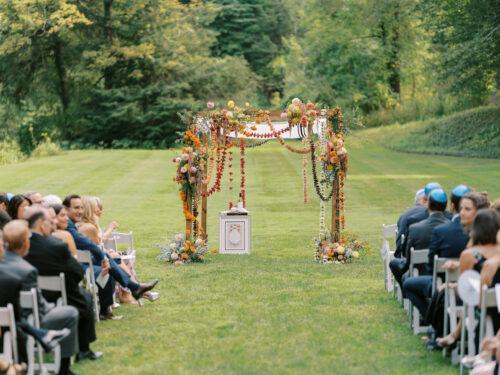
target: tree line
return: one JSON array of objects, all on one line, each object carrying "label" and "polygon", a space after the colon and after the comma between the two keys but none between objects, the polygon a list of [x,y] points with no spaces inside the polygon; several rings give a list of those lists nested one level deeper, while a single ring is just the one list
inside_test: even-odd
[{"label": "tree line", "polygon": [[1,137],[17,138],[27,154],[48,134],[64,145],[76,147],[166,147],[172,144],[183,125],[178,113],[201,110],[207,101],[224,102],[229,99],[262,107],[281,107],[296,96],[328,106],[342,105],[351,116],[361,116],[369,126],[395,120],[407,120],[483,104],[494,95],[498,86],[500,62],[500,0],[215,0],[211,1],[147,0],[0,0],[0,114],[2,122]]}]

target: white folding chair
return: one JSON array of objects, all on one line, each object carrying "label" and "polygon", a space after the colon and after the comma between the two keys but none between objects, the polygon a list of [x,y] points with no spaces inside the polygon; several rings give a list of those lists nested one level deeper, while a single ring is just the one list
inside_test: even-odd
[{"label": "white folding chair", "polygon": [[127,233],[113,232],[112,237],[115,244],[115,251],[119,251],[122,252],[121,259],[125,264],[130,263],[130,270],[134,278],[137,279],[137,274],[136,276],[135,270],[136,250],[134,246],[133,232],[131,231]]},{"label": "white folding chair", "polygon": [[[60,347],[58,344],[53,352],[54,358],[54,362],[45,365],[43,359],[43,350],[40,344],[34,340],[33,336],[28,336],[27,343],[28,366],[27,371],[27,375],[32,375],[36,373],[45,374],[50,370],[56,373],[59,371],[61,356]],[[20,294],[20,304],[22,309],[29,310],[31,311],[27,320],[29,324],[38,329],[40,328],[40,323],[38,305],[37,290],[33,288],[29,291],[22,291]],[[35,363],[35,354],[37,354],[38,363]]]},{"label": "white folding chair", "polygon": [[460,294],[460,284],[465,285],[468,283],[473,286],[475,281],[479,287],[479,273],[472,271],[466,271],[460,275],[458,282],[459,286],[458,291],[463,302],[463,313],[461,329],[460,346],[460,374],[463,374],[464,367],[462,360],[465,356],[466,352],[468,356],[472,356],[476,355],[476,345],[475,341],[476,333],[476,328],[479,323],[475,315],[475,308],[480,305],[481,290],[473,288],[465,289],[467,294],[463,295]]},{"label": "white folding chair", "polygon": [[[487,315],[487,308],[497,307],[497,303],[495,291],[495,288],[489,288],[484,284],[481,293],[481,299],[480,322],[479,339],[479,343],[481,343],[484,337],[489,337],[495,335],[493,324],[491,317]],[[495,312],[498,313],[498,311]]]},{"label": "white folding chair", "polygon": [[99,316],[99,312],[100,310],[99,306],[98,287],[95,280],[95,276],[93,266],[92,257],[90,251],[81,250],[77,250],[77,258],[78,262],[87,265],[85,273],[85,288],[91,293],[93,301],[93,307],[94,311],[95,319],[98,323],[100,321]]},{"label": "white folding chair", "polygon": [[62,306],[67,306],[67,297],[65,283],[65,277],[64,273],[60,273],[59,276],[38,276],[38,287],[42,290],[60,292],[61,296],[57,301],[57,305]]},{"label": "white folding chair", "polygon": [[389,263],[394,256],[394,250],[391,249],[391,243],[395,245],[395,241],[397,233],[397,225],[395,224],[388,225],[382,224],[382,238],[381,255],[383,263],[384,269],[384,286],[387,292],[392,292],[394,289],[394,283],[391,272],[389,267]]},{"label": "white folding chair", "polygon": [[[453,270],[445,270],[445,287],[444,303],[443,334],[442,332],[443,337],[447,336],[449,332],[451,332],[455,330],[458,323],[463,314],[463,306],[457,306],[457,291],[456,286],[452,288],[451,284],[457,282],[460,274],[458,268]],[[452,364],[458,364],[459,360],[459,349],[457,346],[451,353],[451,360]],[[446,347],[443,351],[443,357],[446,356],[447,350]],[[448,331],[448,322],[450,327]]]},{"label": "white folding chair", "polygon": [[0,358],[12,364],[14,363],[18,363],[17,340],[17,336],[15,318],[13,306],[12,304],[8,304],[7,307],[0,307],[0,328],[8,328],[8,331],[3,332],[3,352],[0,353]]},{"label": "white folding chair", "polygon": [[[410,255],[409,276],[414,277],[419,276],[419,272],[416,266],[419,265],[427,264],[428,262],[429,249],[422,249],[416,250],[412,248],[410,251]],[[409,311],[410,325],[412,326],[414,334],[427,333],[429,329],[429,326],[420,326],[420,313],[418,309],[409,301]]]}]

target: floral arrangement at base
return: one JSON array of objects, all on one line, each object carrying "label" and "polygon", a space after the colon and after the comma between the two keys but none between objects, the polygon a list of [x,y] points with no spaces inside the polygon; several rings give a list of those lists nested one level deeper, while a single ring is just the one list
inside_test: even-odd
[{"label": "floral arrangement at base", "polygon": [[358,259],[362,254],[368,252],[368,246],[367,244],[355,239],[350,235],[346,233],[342,233],[340,241],[336,242],[332,241],[331,235],[328,231],[322,239],[315,239],[315,252],[314,257],[316,261],[324,264],[329,263],[343,264],[352,262],[354,259]]},{"label": "floral arrangement at base", "polygon": [[167,261],[177,265],[194,262],[202,262],[207,251],[208,245],[206,241],[200,238],[196,239],[193,244],[190,240],[185,240],[184,236],[180,233],[175,235],[167,247],[161,246],[161,253],[158,258],[161,261]]}]

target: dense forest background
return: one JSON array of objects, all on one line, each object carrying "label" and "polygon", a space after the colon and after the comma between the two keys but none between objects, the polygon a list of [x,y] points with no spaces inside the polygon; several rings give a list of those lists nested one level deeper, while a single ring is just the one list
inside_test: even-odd
[{"label": "dense forest background", "polygon": [[500,77],[500,0],[215,0],[211,1],[145,0],[0,0],[0,140],[15,139],[27,155],[48,137],[67,147],[166,147],[172,144],[182,124],[179,113],[203,109],[208,100],[221,104],[229,99],[268,108],[280,108],[296,96],[328,106],[341,105],[351,119],[369,126],[409,121],[448,113],[496,101]]}]

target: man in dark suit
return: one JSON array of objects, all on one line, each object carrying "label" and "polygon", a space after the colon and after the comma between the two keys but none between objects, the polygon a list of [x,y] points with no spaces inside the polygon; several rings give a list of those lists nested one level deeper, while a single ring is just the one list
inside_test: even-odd
[{"label": "man in dark suit", "polygon": [[452,190],[450,201],[451,201],[452,210],[455,214],[452,221],[435,227],[432,233],[431,240],[429,247],[429,261],[422,273],[416,277],[410,277],[405,280],[403,284],[403,289],[405,296],[411,300],[413,304],[417,307],[422,315],[426,314],[428,307],[428,300],[431,296],[432,286],[432,276],[434,265],[434,258],[436,255],[441,258],[458,258],[463,250],[465,249],[469,238],[460,222],[460,218],[458,214],[461,197],[471,190],[466,185],[459,185]]},{"label": "man in dark suit", "polygon": [[78,231],[75,224],[81,221],[83,213],[83,207],[80,196],[76,195],[69,195],[64,199],[63,203],[66,208],[69,217],[67,231],[71,234],[75,241],[76,245],[79,250],[87,250],[91,252],[93,258],[95,275],[97,275],[102,271],[100,265],[106,258],[109,263],[109,273],[112,278],[122,286],[129,289],[136,300],[139,300],[147,292],[154,288],[158,282],[157,279],[149,283],[141,284],[134,282],[126,272],[116,263],[114,259],[104,252],[95,244],[89,239],[80,233]]},{"label": "man in dark suit", "polygon": [[439,225],[449,221],[443,214],[446,208],[447,202],[447,194],[441,189],[435,189],[430,192],[428,200],[428,206],[429,216],[427,219],[411,225],[409,229],[408,238],[404,252],[404,258],[396,258],[392,260],[389,265],[396,280],[402,288],[402,276],[408,271],[410,263],[410,249],[428,249],[430,244],[432,230]]},{"label": "man in dark suit", "polygon": [[[5,226],[4,231],[4,235],[5,241],[8,245],[8,251],[5,252],[4,260],[1,267],[15,274],[21,278],[22,282],[22,290],[28,291],[35,287],[38,292],[38,305],[41,322],[41,327],[47,329],[56,329],[60,330],[65,328],[69,330],[69,334],[65,339],[61,341],[61,364],[59,374],[72,374],[70,367],[70,357],[78,352],[77,328],[78,322],[78,312],[73,306],[57,306],[48,303],[43,297],[38,287],[38,271],[30,264],[22,258],[27,255],[30,245],[30,233],[25,221],[21,220],[14,220]],[[50,220],[43,225],[52,227]],[[23,319],[26,317],[22,311]]]},{"label": "man in dark suit", "polygon": [[[25,259],[37,269],[40,275],[47,276],[55,276],[64,273],[68,304],[76,308],[79,312],[78,333],[79,348],[77,360],[88,359],[94,360],[102,357],[102,353],[90,350],[90,344],[96,340],[96,334],[92,298],[89,292],[79,286],[84,276],[83,269],[76,259],[72,256],[66,244],[51,235],[53,229],[52,222],[48,210],[38,207],[28,209],[26,215],[32,234],[29,252]],[[49,300],[54,301],[59,297],[57,293],[43,292]]]},{"label": "man in dark suit", "polygon": [[411,224],[418,222],[427,218],[428,217],[427,202],[427,198],[425,195],[425,189],[421,189],[416,192],[415,198],[415,204],[411,207],[401,214],[397,222],[397,228],[396,248],[394,256],[397,258],[401,257],[403,251],[404,245],[408,236],[408,229]]}]

